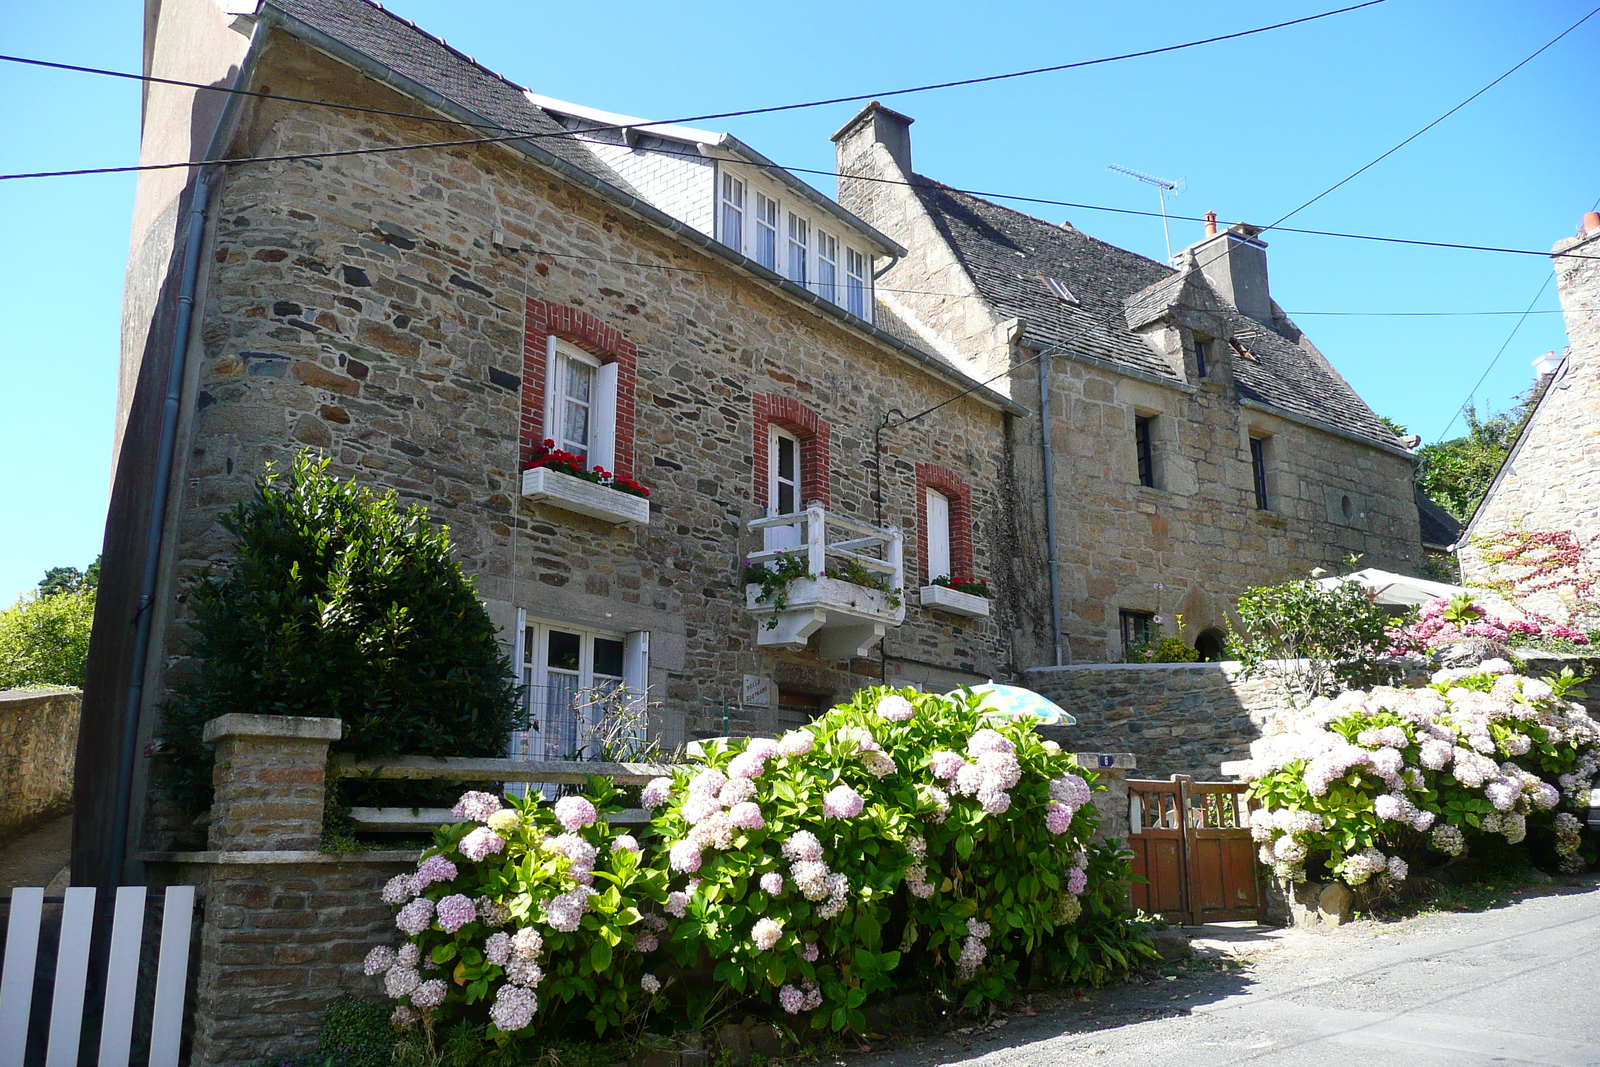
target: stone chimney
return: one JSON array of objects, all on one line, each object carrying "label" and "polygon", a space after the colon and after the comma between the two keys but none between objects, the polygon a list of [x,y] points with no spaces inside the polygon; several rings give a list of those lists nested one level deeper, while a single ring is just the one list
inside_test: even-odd
[{"label": "stone chimney", "polygon": [[903,174],[908,177],[913,173],[909,127],[916,120],[871,101],[832,136],[842,172],[845,168],[842,162],[867,150],[875,143],[882,144]]},{"label": "stone chimney", "polygon": [[1219,233],[1215,229],[1214,215],[1208,213],[1205,238],[1184,250],[1216,292],[1230,302],[1243,314],[1268,326],[1273,318],[1267,271],[1266,243],[1258,238],[1262,228],[1243,223],[1236,223]]},{"label": "stone chimney", "polygon": [[[835,143],[838,178],[837,201],[845,208],[873,226],[894,214],[894,207],[904,190],[884,183],[908,182],[912,174],[911,144],[909,127],[914,120],[874,101],[866,106],[831,137]],[[852,177],[878,179],[882,181],[851,180]]]},{"label": "stone chimney", "polygon": [[1553,249],[1553,264],[1570,347],[1568,358],[1573,368],[1593,368],[1600,359],[1600,212],[1588,212],[1582,217],[1577,235],[1558,242]]}]

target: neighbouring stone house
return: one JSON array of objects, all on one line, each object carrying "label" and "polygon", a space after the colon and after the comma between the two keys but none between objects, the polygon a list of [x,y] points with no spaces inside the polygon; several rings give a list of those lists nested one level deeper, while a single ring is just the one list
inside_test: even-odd
[{"label": "neighbouring stone house", "polygon": [[[365,0],[269,0],[261,5],[172,0],[153,9],[147,66],[156,75],[254,91],[227,96],[152,85],[147,101],[145,158],[241,158],[192,182],[158,170],[140,184],[129,276],[119,458],[106,563],[115,596],[102,602],[84,733],[96,774],[79,803],[83,869],[113,863],[90,844],[120,817],[108,799],[124,766],[135,797],[147,795],[164,685],[183,664],[184,582],[231,548],[216,516],[247,495],[262,470],[308,445],[333,457],[335,469],[424,504],[445,524],[524,677],[534,726],[513,747],[530,755],[566,756],[588,740],[578,694],[619,686],[649,695],[651,730],[664,741],[781,727],[881,679],[946,687],[1016,674],[1005,602],[955,595],[929,578],[1001,573],[1015,551],[1001,444],[1024,407],[967,376],[875,306],[874,267],[904,249],[730,136],[634,122],[538,97]],[[894,593],[822,576],[791,587],[785,610],[748,602],[742,561],[798,548],[812,572],[863,569]],[[648,500],[547,469],[524,470],[544,440],[648,487]],[[156,814],[145,825],[134,802],[130,850],[170,847],[194,831]],[[297,158],[303,153],[442,143],[402,152]],[[159,565],[146,603],[138,575],[151,545]],[[173,441],[169,471],[160,459],[164,432]],[[172,492],[150,522],[163,480]],[[772,513],[789,521],[751,528]]]},{"label": "neighbouring stone house", "polygon": [[1032,666],[1118,659],[1126,648],[1183,614],[1183,637],[1216,658],[1227,609],[1244,588],[1297,577],[1355,552],[1367,566],[1414,573],[1422,556],[1411,456],[1269,295],[1265,244],[1256,228],[1238,223],[1181,251],[1175,269],[1096,239],[1069,223],[1051,224],[915,174],[911,164],[910,118],[873,103],[836,133],[840,203],[910,249],[880,277],[880,298],[943,356],[982,379],[1011,370],[1012,395],[1028,406],[1046,408],[1048,435],[1041,441],[1038,422],[1017,422],[1008,459],[1025,528],[1014,570],[1056,579],[1018,584],[1021,660]]},{"label": "neighbouring stone house", "polygon": [[1549,378],[1523,430],[1469,522],[1458,548],[1465,584],[1480,584],[1492,577],[1476,541],[1518,526],[1531,530],[1564,530],[1589,538],[1600,530],[1600,211],[1586,213],[1576,235],[1555,243],[1553,262],[1570,347],[1553,368],[1534,363]]}]

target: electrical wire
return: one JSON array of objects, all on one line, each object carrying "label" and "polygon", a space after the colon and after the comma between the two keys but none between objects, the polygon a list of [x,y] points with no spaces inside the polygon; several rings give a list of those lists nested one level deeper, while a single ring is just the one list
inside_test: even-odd
[{"label": "electrical wire", "polygon": [[1281,217],[1265,229],[1275,229],[1282,223],[1330,194],[1420,137],[1489,91],[1577,29],[1600,11],[1600,7],[1596,7],[1544,45],[1480,89],[1414,133],[1342,179]]},{"label": "electrical wire", "polygon": [[[1385,3],[1388,0],[1366,0],[1364,2],[1278,23],[1172,45],[1086,60],[1010,72],[854,95],[763,107],[712,113],[610,127],[615,129],[683,124],[707,120],[770,114],[837,104],[866,101],[929,91],[980,84],[1101,65],[1131,59],[1148,57],[1251,36],[1316,21]],[[292,101],[402,117],[437,120],[438,116],[407,114],[298,98],[276,97],[264,93],[21,57],[0,54],[0,61],[149,82]],[[526,136],[560,136],[552,132],[540,131]],[[105,173],[101,171],[68,173]],[[470,126],[478,124],[458,122]]]},{"label": "electrical wire", "polygon": [[1554,275],[1550,274],[1546,276],[1538,292],[1526,311],[1520,317],[1463,402],[1440,433],[1436,441],[1443,441],[1457,419],[1463,415],[1474,399],[1477,389],[1481,387],[1509,346],[1532,311],[1533,306],[1542,298]]}]

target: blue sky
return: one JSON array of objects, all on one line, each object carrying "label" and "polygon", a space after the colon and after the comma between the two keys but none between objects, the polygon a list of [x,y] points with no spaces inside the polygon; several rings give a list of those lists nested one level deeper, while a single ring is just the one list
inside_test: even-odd
[{"label": "blue sky", "polygon": [[[1173,212],[1269,223],[1471,94],[1588,12],[1588,1],[1391,0],[1377,7],[1243,40],[1095,68],[892,98],[891,106],[912,115],[916,169],[958,187],[1137,209],[1155,208],[1154,191],[1106,169],[1113,163],[1188,182]],[[742,3],[535,4],[505,0],[394,0],[389,7],[536,92],[619,112],[663,119],[961,78],[1159,46],[1312,14],[1336,3],[1183,2],[1153,5],[1059,2],[960,2],[815,2],[804,7]],[[0,267],[0,602],[35,583],[49,565],[86,565],[101,545],[109,472],[121,301],[134,177],[112,176],[0,182],[5,251]],[[1600,16],[1424,137],[1295,218],[1294,226],[1546,250],[1600,198],[1600,160],[1593,103],[1600,94]],[[1272,293],[1375,409],[1437,438],[1512,329],[1516,317],[1404,318],[1310,313],[1522,311],[1551,271],[1542,257],[1425,249],[1280,233],[1269,235]],[[0,64],[0,172],[135,163],[140,89],[135,83]],[[133,0],[0,5],[0,51],[133,72],[140,66],[141,5]],[[781,164],[831,168],[830,134],[856,110],[851,104],[718,122]],[[1566,343],[1559,315],[1530,315],[1477,396],[1500,408],[1531,383],[1530,359]],[[1031,212],[1162,259],[1160,220],[1045,207]],[[1198,223],[1174,222],[1175,246],[1197,237]],[[1535,310],[1558,308],[1552,283]]]}]

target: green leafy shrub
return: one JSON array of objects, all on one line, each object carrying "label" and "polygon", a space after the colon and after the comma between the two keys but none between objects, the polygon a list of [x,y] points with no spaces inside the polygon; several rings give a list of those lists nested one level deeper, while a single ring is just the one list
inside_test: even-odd
[{"label": "green leafy shrub", "polygon": [[218,522],[237,540],[236,558],[219,572],[203,572],[192,589],[195,672],[176,688],[164,725],[176,794],[193,809],[209,803],[211,758],[199,735],[205,721],[227,712],[338,717],[344,722],[344,737],[334,748],[365,758],[402,754],[501,755],[506,749],[516,710],[516,689],[509,662],[497,641],[494,627],[457,562],[451,558],[447,530],[431,525],[423,507],[402,508],[395,496],[328,475],[328,462],[301,453],[286,480],[271,472],[259,479],[253,496],[222,515]]},{"label": "green leafy shrub", "polygon": [[1533,836],[1546,838],[1567,869],[1582,867],[1579,813],[1587,808],[1591,783],[1600,768],[1600,728],[1580,705],[1564,698],[1576,681],[1569,672],[1555,684],[1514,675],[1506,661],[1490,660],[1478,667],[1437,671],[1429,688],[1351,690],[1332,700],[1323,697],[1269,725],[1267,736],[1252,745],[1250,796],[1262,806],[1252,815],[1252,833],[1261,846],[1261,858],[1281,878],[1303,880],[1308,869],[1357,885],[1391,888],[1414,870],[1437,866],[1494,836],[1513,846]]},{"label": "green leafy shrub", "polygon": [[9,609],[0,612],[0,689],[50,686],[79,687],[83,685],[95,604],[95,587],[80,584],[69,591],[25,596]]},{"label": "green leafy shrub", "polygon": [[1331,695],[1339,690],[1342,679],[1353,679],[1369,673],[1386,650],[1391,617],[1375,603],[1369,592],[1355,581],[1325,587],[1313,578],[1248,589],[1239,599],[1237,609],[1246,631],[1243,635],[1229,627],[1227,655],[1241,662],[1245,676],[1262,673],[1278,676],[1284,682],[1291,702],[1301,695]]},{"label": "green leafy shrub", "polygon": [[469,1022],[498,1043],[587,1021],[599,1032],[644,1025],[662,1012],[695,1029],[731,1009],[764,1009],[778,1018],[809,1015],[813,1028],[864,1030],[866,1000],[899,989],[939,990],[949,1001],[972,1009],[1007,997],[1035,957],[1059,980],[1098,983],[1122,973],[1152,950],[1128,911],[1129,853],[1114,846],[1090,847],[1098,816],[1090,800],[1094,776],[1024,723],[991,719],[973,694],[946,697],[875,687],[784,738],[706,743],[696,761],[644,787],[639,801],[655,813],[641,841],[615,834],[605,818],[622,804],[606,780],[590,779],[587,795],[562,797],[552,809],[530,800],[504,810],[493,795],[468,793],[457,811],[472,823],[441,828],[415,874],[398,876],[384,892],[409,940],[399,951],[376,949],[367,964],[401,1005],[396,1018],[430,1035]]}]

